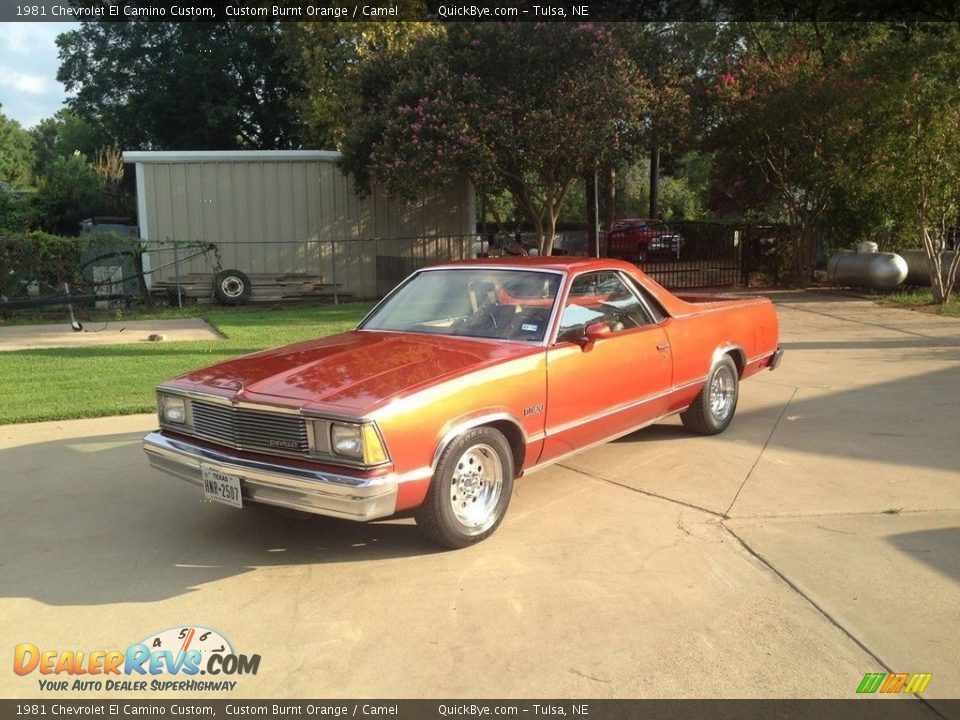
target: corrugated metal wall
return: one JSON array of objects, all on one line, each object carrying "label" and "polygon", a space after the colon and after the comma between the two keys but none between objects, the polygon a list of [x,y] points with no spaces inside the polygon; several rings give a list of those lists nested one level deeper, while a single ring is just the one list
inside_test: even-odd
[{"label": "corrugated metal wall", "polygon": [[[154,247],[172,240],[212,242],[218,244],[222,267],[253,273],[302,273],[321,276],[326,283],[337,282],[340,290],[361,297],[378,296],[377,258],[407,258],[418,264],[454,257],[470,256],[473,195],[467,179],[439,190],[410,206],[389,200],[379,188],[362,200],[353,191],[352,179],[344,176],[335,165],[336,154],[293,151],[272,153],[126,153],[125,160],[137,163],[141,235]],[[213,256],[199,257],[180,263],[180,275],[214,272]],[[150,252],[150,265],[155,268],[173,261],[172,250]],[[154,274],[154,280],[173,280],[175,268],[168,266]]]}]

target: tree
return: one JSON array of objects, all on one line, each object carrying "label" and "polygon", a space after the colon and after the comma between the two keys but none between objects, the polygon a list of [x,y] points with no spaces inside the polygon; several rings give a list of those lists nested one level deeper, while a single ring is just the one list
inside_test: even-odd
[{"label": "tree", "polygon": [[71,155],[64,157],[58,157],[53,160],[45,177],[41,178],[36,199],[42,228],[48,232],[67,235],[78,235],[81,220],[91,217],[97,213],[104,201],[104,190],[102,180],[81,155]]},{"label": "tree", "polygon": [[358,71],[354,122],[345,139],[343,168],[353,173],[362,189],[368,189],[373,176],[394,196],[412,198],[420,188],[446,183],[465,172],[483,195],[506,189],[537,233],[540,253],[551,253],[558,215],[573,183],[595,168],[636,155],[646,144],[651,93],[649,85],[607,27],[592,24],[468,23],[450,25],[445,35],[422,37],[406,51],[381,53],[366,60]]},{"label": "tree", "polygon": [[32,176],[33,155],[32,140],[29,133],[21,127],[19,123],[6,117],[0,112],[0,181],[14,188],[25,188],[30,185]]},{"label": "tree", "polygon": [[[302,76],[305,90],[295,101],[295,106],[305,126],[305,134],[311,145],[316,147],[339,148],[354,118],[348,109],[357,102],[351,95],[355,87],[353,76],[359,63],[377,53],[403,51],[409,48],[422,36],[443,33],[443,25],[420,22],[375,21],[359,22],[344,21],[325,23],[298,23],[291,26],[290,42],[302,66]],[[425,6],[420,0],[405,0],[404,15],[423,13]]]},{"label": "tree", "polygon": [[286,148],[299,146],[301,131],[291,101],[303,88],[285,36],[284,24],[277,22],[113,22],[83,21],[78,29],[58,36],[61,65],[57,78],[76,94],[66,102],[73,113],[105,131],[107,136],[125,149],[187,149]]},{"label": "tree", "polygon": [[711,143],[717,154],[715,182],[724,188],[725,203],[784,216],[792,231],[782,261],[794,284],[804,285],[812,275],[817,226],[833,199],[834,184],[833,167],[844,141],[841,118],[846,88],[835,80],[833,69],[825,65],[815,43],[794,42],[776,52],[758,42],[757,50],[728,65],[727,69],[717,75],[713,95],[718,111],[719,122],[712,131]]},{"label": "tree", "polygon": [[102,129],[94,126],[68,110],[63,109],[53,116],[42,120],[29,131],[33,141],[35,156],[33,171],[36,177],[41,177],[47,174],[54,159],[58,157],[65,157],[79,152],[88,161],[93,161],[99,148],[109,145],[109,138]]},{"label": "tree", "polygon": [[851,73],[847,86],[855,90],[846,97],[848,150],[837,170],[838,178],[856,188],[861,202],[884,206],[887,215],[914,229],[928,258],[934,302],[948,302],[957,281],[960,251],[945,266],[942,253],[949,248],[960,224],[960,56],[957,52],[960,34],[955,27],[929,27],[922,36],[880,46],[865,54]]}]

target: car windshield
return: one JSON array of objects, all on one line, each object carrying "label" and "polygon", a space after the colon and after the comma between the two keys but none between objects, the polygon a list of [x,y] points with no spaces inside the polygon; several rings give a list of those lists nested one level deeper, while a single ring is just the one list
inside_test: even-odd
[{"label": "car windshield", "polygon": [[421,271],[408,280],[361,324],[360,329],[397,331],[533,342],[543,342],[561,282],[561,275],[549,272],[484,268],[458,268]]}]

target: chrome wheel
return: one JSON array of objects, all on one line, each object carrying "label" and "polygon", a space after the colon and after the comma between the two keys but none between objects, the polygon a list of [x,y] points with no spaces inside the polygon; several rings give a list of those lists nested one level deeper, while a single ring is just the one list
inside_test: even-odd
[{"label": "chrome wheel", "polygon": [[711,413],[716,420],[720,422],[725,421],[732,411],[734,404],[736,388],[735,378],[729,366],[721,364],[716,370],[711,381],[709,392],[709,404]]},{"label": "chrome wheel", "polygon": [[234,276],[223,278],[220,284],[220,289],[223,295],[228,298],[238,298],[242,296],[245,288],[244,283]]},{"label": "chrome wheel", "polygon": [[215,277],[213,290],[215,298],[224,305],[239,305],[248,301],[252,293],[252,287],[250,279],[244,272],[234,269],[220,271]]},{"label": "chrome wheel", "polygon": [[489,445],[480,443],[469,447],[459,458],[455,464],[449,487],[449,498],[450,506],[457,521],[471,534],[483,533],[497,521],[497,509],[503,489],[504,474],[499,454]]}]

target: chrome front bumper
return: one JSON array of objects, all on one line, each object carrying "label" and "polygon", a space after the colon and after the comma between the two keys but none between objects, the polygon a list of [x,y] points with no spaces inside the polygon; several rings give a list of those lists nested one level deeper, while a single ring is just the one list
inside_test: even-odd
[{"label": "chrome front bumper", "polygon": [[388,516],[395,512],[399,478],[394,474],[372,478],[360,478],[292,466],[241,458],[182,440],[168,437],[159,432],[153,432],[144,437],[144,449],[152,467],[198,486],[202,485],[202,466],[240,477],[243,501],[268,504],[328,516],[360,521],[371,520]]}]

